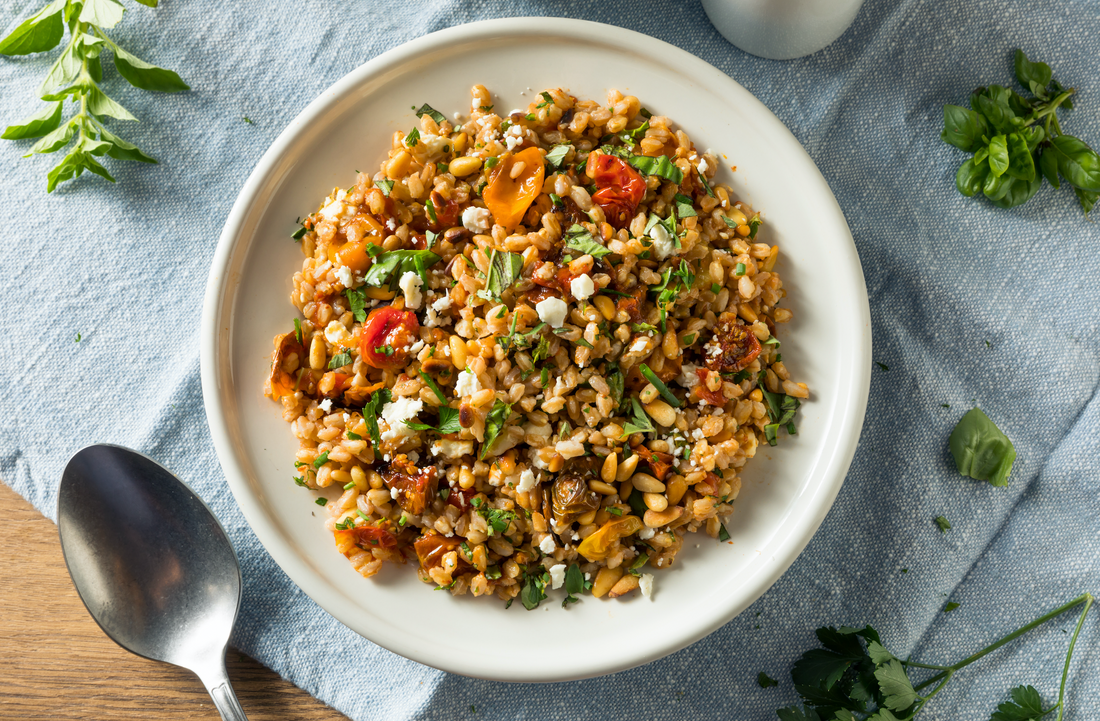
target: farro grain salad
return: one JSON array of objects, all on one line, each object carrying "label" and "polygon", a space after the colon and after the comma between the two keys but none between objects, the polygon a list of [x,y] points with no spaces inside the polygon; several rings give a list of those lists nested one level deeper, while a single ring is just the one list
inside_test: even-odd
[{"label": "farro grain salad", "polygon": [[653,571],[670,568],[687,535],[700,530],[721,541],[728,538],[722,519],[732,512],[741,486],[740,471],[762,443],[776,444],[781,433],[795,434],[793,419],[808,388],[793,381],[781,358],[776,326],[791,319],[776,266],[779,248],[756,240],[761,216],[713,179],[720,163],[717,153],[697,151],[685,131],[642,108],[638,99],[611,90],[604,105],[554,88],[537,94],[526,109],[500,113],[486,87],[476,85],[469,114],[447,118],[427,104],[416,110],[417,126],[395,135],[378,173],[359,172],[354,185],[332,192],[294,235],[306,259],[293,277],[294,329],[277,337],[266,394],[279,400],[298,440],[296,483],[312,489],[342,486],[342,495],[324,504],[337,549],[367,578],[388,562],[413,563],[422,581],[455,594],[490,595],[534,609],[550,590],[565,586],[565,606],[587,591],[598,598],[653,592]]}]

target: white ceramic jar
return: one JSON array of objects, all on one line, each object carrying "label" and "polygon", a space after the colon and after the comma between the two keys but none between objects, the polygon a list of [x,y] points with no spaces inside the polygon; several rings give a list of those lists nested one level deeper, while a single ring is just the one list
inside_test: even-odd
[{"label": "white ceramic jar", "polygon": [[808,55],[821,49],[833,42],[850,26],[864,0],[701,0],[710,20],[722,35],[734,45],[751,54],[770,59],[790,59]]}]

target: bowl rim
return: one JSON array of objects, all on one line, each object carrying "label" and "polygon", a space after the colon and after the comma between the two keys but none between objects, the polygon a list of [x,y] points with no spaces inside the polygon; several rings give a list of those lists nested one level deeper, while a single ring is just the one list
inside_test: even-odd
[{"label": "bowl rim", "polygon": [[775,584],[813,537],[837,497],[857,448],[867,404],[870,384],[871,332],[869,303],[860,260],[843,213],[823,176],[796,138],[766,106],[730,76],[683,49],[636,31],[586,20],[540,17],[517,17],[479,21],[440,30],[403,43],[354,68],[314,98],[271,143],[243,185],[226,220],[212,258],[202,310],[200,345],[200,371],[204,404],[215,451],[236,502],[262,545],[284,572],[305,593],[341,623],[355,614],[355,608],[343,594],[324,594],[328,581],[301,559],[250,485],[233,441],[229,398],[223,400],[230,374],[218,357],[230,358],[232,315],[237,295],[229,280],[235,248],[244,234],[251,207],[272,174],[306,128],[372,78],[399,70],[422,52],[479,39],[498,39],[502,36],[541,38],[566,37],[624,50],[643,42],[671,69],[697,78],[700,87],[722,85],[753,110],[754,119],[791,144],[787,151],[799,162],[798,179],[822,195],[830,215],[821,218],[822,224],[837,228],[848,241],[837,260],[853,280],[858,317],[852,319],[854,356],[863,360],[839,371],[836,387],[848,390],[836,397],[833,417],[842,419],[835,446],[824,448],[815,461],[825,482],[810,490],[810,497],[800,500],[805,509],[796,518],[800,529],[777,539],[770,566],[753,574],[755,591],[743,600],[661,642],[640,658],[607,657],[574,659],[568,666],[551,664],[534,672],[510,666],[506,657],[496,663],[471,664],[470,658],[442,657],[415,644],[403,643],[400,633],[372,630],[371,637],[350,626],[373,643],[419,663],[461,675],[504,681],[564,681],[613,673],[656,660],[705,637],[734,618]]}]

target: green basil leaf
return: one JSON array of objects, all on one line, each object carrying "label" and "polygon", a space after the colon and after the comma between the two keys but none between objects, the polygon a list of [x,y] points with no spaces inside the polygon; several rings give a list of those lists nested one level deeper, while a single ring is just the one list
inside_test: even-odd
[{"label": "green basil leaf", "polygon": [[949,446],[960,474],[979,480],[989,481],[993,486],[1006,486],[1016,454],[1013,444],[1003,432],[979,408],[974,408],[964,415],[950,435]]},{"label": "green basil leaf", "polygon": [[1006,138],[1008,150],[1009,162],[1007,173],[1012,177],[1030,182],[1036,178],[1036,171],[1033,158],[1027,142],[1020,133],[1011,133]]},{"label": "green basil leaf", "polygon": [[1091,211],[1100,197],[1100,193],[1096,193],[1078,188],[1074,188],[1074,192],[1087,219],[1088,215]]},{"label": "green basil leaf", "polygon": [[564,584],[567,594],[572,595],[577,595],[583,592],[584,588],[584,577],[578,563],[571,563],[566,571]]},{"label": "green basil leaf", "polygon": [[1010,94],[1003,88],[994,86],[986,89],[985,93],[977,96],[977,110],[987,119],[993,130],[1003,134],[1017,129],[1013,121],[1017,116],[1009,105]]},{"label": "green basil leaf", "polygon": [[66,155],[59,164],[49,171],[47,177],[48,181],[47,192],[52,192],[58,184],[72,179],[79,176],[85,169],[84,161],[86,156],[78,149],[75,149]]},{"label": "green basil leaf", "polygon": [[417,272],[423,279],[427,287],[426,268],[440,261],[441,257],[432,251],[422,250],[404,249],[384,252],[377,256],[365,275],[364,282],[368,285],[376,287],[384,287],[392,280],[397,281],[405,272]]},{"label": "green basil leaf", "polygon": [[124,50],[116,45],[112,48],[114,52],[114,64],[119,73],[132,85],[141,89],[162,92],[179,92],[189,90],[189,86],[173,71],[150,64]]},{"label": "green basil leaf", "polygon": [[987,127],[981,116],[973,110],[954,105],[944,105],[944,128],[941,134],[941,140],[967,152],[972,152],[980,146],[982,135],[987,133]]},{"label": "green basil leaf", "polygon": [[1060,183],[1058,175],[1058,161],[1056,153],[1049,147],[1045,147],[1041,153],[1040,158],[1040,167],[1043,175],[1052,186],[1056,189],[1060,188]]},{"label": "green basil leaf", "polygon": [[511,414],[511,404],[507,404],[502,401],[497,399],[486,418],[484,440],[478,460],[483,460],[491,446],[503,429],[507,421]]},{"label": "green basil leaf", "polygon": [[1006,176],[996,176],[992,172],[987,175],[983,185],[983,192],[987,198],[994,201],[999,200],[1008,192],[1008,187],[1014,179]]},{"label": "green basil leaf", "polygon": [[956,177],[956,186],[959,192],[965,196],[971,197],[976,193],[981,191],[987,174],[989,170],[987,164],[976,165],[973,158],[966,160],[959,168]]},{"label": "green basil leaf", "polygon": [[1075,187],[1092,192],[1100,192],[1100,156],[1081,140],[1075,137],[1067,135],[1061,135],[1051,139],[1051,147],[1057,160],[1060,174]]},{"label": "green basil leaf", "polygon": [[664,155],[652,157],[637,155],[631,155],[627,158],[627,162],[645,175],[655,175],[678,184],[683,182],[683,173]]},{"label": "green basil leaf", "polygon": [[1023,87],[1030,88],[1036,96],[1040,96],[1040,92],[1035,92],[1033,84],[1045,93],[1045,89],[1052,79],[1052,72],[1050,66],[1041,62],[1030,62],[1022,50],[1016,49],[1014,60],[1014,66],[1016,78]]},{"label": "green basil leaf", "polygon": [[617,407],[622,401],[625,383],[625,380],[620,368],[617,364],[612,364],[610,372],[606,378],[609,388],[611,398]]},{"label": "green basil leaf", "polygon": [[444,115],[430,106],[431,105],[425,103],[420,108],[415,111],[416,117],[421,117],[426,114],[430,116],[437,124],[441,124],[447,120]]},{"label": "green basil leaf", "polygon": [[1006,172],[1009,166],[1009,156],[1006,137],[1005,135],[995,135],[990,141],[988,148],[989,154],[989,165],[993,175],[1000,177]]},{"label": "green basil leaf", "polygon": [[58,101],[76,93],[83,89],[80,80],[82,62],[76,51],[77,43],[70,43],[64,51],[52,65],[38,91],[40,98],[46,101]]},{"label": "green basil leaf", "polygon": [[125,9],[117,0],[84,0],[79,17],[80,22],[95,25],[106,29],[113,28],[122,19]]},{"label": "green basil leaf", "polygon": [[350,353],[345,351],[337,355],[333,356],[328,365],[328,370],[334,370],[343,367],[352,363],[352,359]]},{"label": "green basil leaf", "polygon": [[[111,146],[106,152],[107,155],[115,159],[120,160],[135,161],[156,164],[158,161],[147,155],[135,146],[128,142],[111,133],[100,125],[99,134],[101,139],[108,142]],[[304,227],[299,229],[304,234],[306,232]]]},{"label": "green basil leaf", "polygon": [[61,122],[63,103],[59,101],[46,106],[38,112],[19,123],[7,127],[0,138],[13,140],[39,137],[49,134],[58,128]]},{"label": "green basil leaf", "polygon": [[55,152],[69,143],[76,130],[76,119],[72,119],[43,137],[32,146],[24,157],[29,157],[34,154],[42,154]]},{"label": "green basil leaf", "polygon": [[379,448],[381,444],[381,437],[378,422],[383,406],[391,400],[392,396],[390,390],[385,387],[374,392],[367,401],[362,410],[362,415],[366,424],[375,449]]},{"label": "green basil leaf", "polygon": [[1038,125],[1025,127],[1020,129],[1019,133],[1023,137],[1027,144],[1028,151],[1034,153],[1039,144],[1046,136],[1044,129]]},{"label": "green basil leaf", "polygon": [[99,116],[107,116],[122,120],[136,121],[137,119],[122,106],[110,98],[97,87],[92,87],[86,97],[89,111],[93,114]]},{"label": "green basil leaf", "polygon": [[48,51],[59,44],[64,34],[64,19],[62,13],[66,6],[66,0],[54,0],[37,13],[24,21],[0,42],[0,54],[14,56]]},{"label": "green basil leaf", "polygon": [[1004,190],[1000,197],[992,200],[994,205],[1001,208],[1011,208],[1022,204],[1026,202],[1037,193],[1042,184],[1042,177],[1038,175],[1029,181],[1010,177],[1006,175],[1008,181]]},{"label": "green basil leaf", "polygon": [[394,181],[390,180],[383,180],[379,181],[375,181],[375,186],[378,187],[384,196],[389,197],[391,191],[394,185]]},{"label": "green basil leaf", "polygon": [[693,205],[693,201],[689,198],[681,194],[675,194],[674,199],[676,214],[679,218],[698,217]]},{"label": "green basil leaf", "polygon": [[595,240],[589,231],[579,224],[573,224],[566,233],[564,239],[565,246],[585,254],[591,255],[594,259],[599,259],[611,253],[609,249]]},{"label": "green basil leaf", "polygon": [[565,162],[565,158],[574,146],[567,144],[560,144],[552,147],[550,151],[546,154],[545,159],[547,166],[553,171],[559,170]]},{"label": "green basil leaf", "polygon": [[511,287],[522,271],[523,259],[521,255],[494,249],[491,254],[488,274],[486,278],[486,288],[477,292],[478,296],[490,301],[499,300],[504,291]]},{"label": "green basil leaf", "polygon": [[419,130],[417,128],[413,128],[406,136],[404,141],[407,147],[413,148],[418,144],[420,136]]},{"label": "green basil leaf", "polygon": [[355,289],[345,289],[345,294],[349,302],[349,306],[356,320],[361,323],[365,322],[368,313],[367,309],[368,303],[365,293],[363,291]]}]

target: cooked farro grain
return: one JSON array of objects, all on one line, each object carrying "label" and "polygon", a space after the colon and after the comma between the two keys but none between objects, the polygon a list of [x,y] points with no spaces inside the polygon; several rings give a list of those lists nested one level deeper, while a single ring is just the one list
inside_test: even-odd
[{"label": "cooked farro grain", "polygon": [[344,492],[326,504],[337,547],[363,576],[373,576],[385,562],[415,560],[421,580],[457,594],[492,595],[534,608],[551,587],[615,598],[654,585],[645,567],[669,568],[687,533],[701,530],[721,540],[740,488],[739,472],[763,441],[775,445],[780,429],[794,433],[793,417],[808,392],[781,360],[775,325],[791,320],[791,310],[775,308],[785,294],[776,265],[779,249],[757,239],[761,217],[722,184],[711,184],[720,163],[714,152],[700,153],[668,117],[649,115],[637,98],[610,91],[605,105],[550,88],[524,110],[498,116],[486,87],[472,87],[472,111],[465,122],[453,124],[428,106],[419,109],[419,127],[395,135],[377,174],[360,173],[351,188],[334,189],[296,235],[305,256],[290,299],[302,316],[292,332],[277,336],[266,394],[279,401],[298,441],[296,483],[315,489],[337,486]]}]

